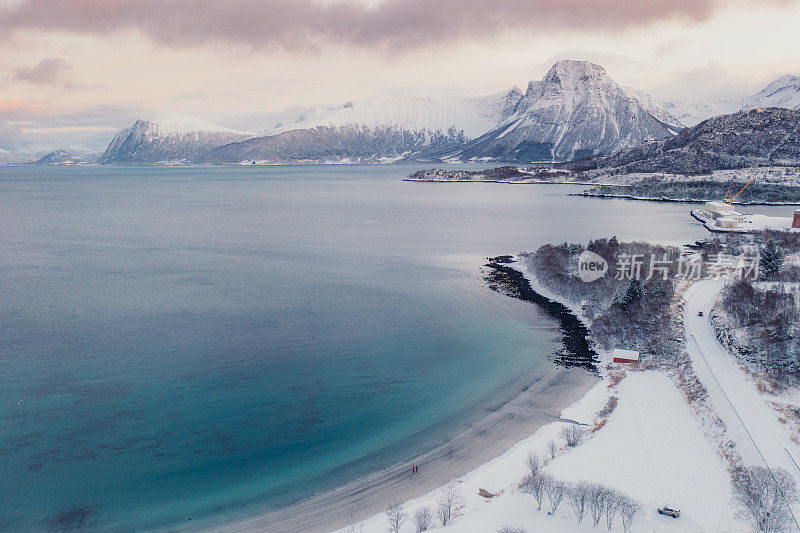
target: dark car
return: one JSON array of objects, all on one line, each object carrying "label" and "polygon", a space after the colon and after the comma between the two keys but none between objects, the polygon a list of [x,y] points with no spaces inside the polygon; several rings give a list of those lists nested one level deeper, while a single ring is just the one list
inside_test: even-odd
[{"label": "dark car", "polygon": [[659,514],[669,516],[673,518],[678,518],[681,514],[680,510],[670,508],[665,506],[666,507],[658,508],[657,510]]},{"label": "dark car", "polygon": [[699,317],[702,317],[703,315],[703,311],[699,311],[698,314]]}]

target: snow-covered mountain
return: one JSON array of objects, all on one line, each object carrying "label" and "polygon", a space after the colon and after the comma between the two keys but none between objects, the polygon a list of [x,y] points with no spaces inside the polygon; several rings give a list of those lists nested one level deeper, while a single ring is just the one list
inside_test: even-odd
[{"label": "snow-covered mountain", "polygon": [[65,150],[56,150],[45,155],[33,163],[36,165],[83,165],[96,164],[99,158],[98,154],[80,154]]},{"label": "snow-covered mountain", "polygon": [[594,157],[560,164],[559,167],[577,171],[602,171],[615,174],[631,173],[707,174],[715,170],[738,169],[762,166],[797,166],[800,162],[800,111],[776,107],[768,107],[741,111],[731,114],[716,116],[683,130],[676,136],[660,142],[647,143],[606,156]]},{"label": "snow-covered mountain", "polygon": [[101,158],[101,163],[123,163],[146,164],[180,162],[191,162],[214,148],[253,136],[253,133],[234,130],[215,125],[190,116],[169,113],[153,119],[139,119],[131,126],[116,134]]},{"label": "snow-covered mountain", "polygon": [[515,87],[508,91],[486,96],[466,97],[399,96],[369,99],[362,102],[350,102],[334,107],[316,107],[307,111],[291,123],[277,125],[272,130],[264,132],[264,136],[277,134],[287,131],[321,126],[335,128],[358,125],[362,128],[391,128],[396,130],[412,132],[448,132],[451,128],[464,133],[465,137],[472,139],[484,133],[509,116],[522,96],[521,91]]},{"label": "snow-covered mountain", "polygon": [[435,159],[437,154],[454,150],[496,125],[510,115],[523,95],[518,88],[500,93],[477,97],[422,97],[404,96],[346,103],[335,107],[315,107],[290,123],[277,125],[260,136],[217,148],[201,158],[202,162],[215,164],[248,162],[273,163],[325,163],[348,162],[373,163],[394,161],[400,159]]},{"label": "snow-covered mountain", "polygon": [[686,126],[694,126],[707,119],[721,115],[734,113],[744,110],[772,107],[791,109],[800,109],[800,76],[788,74],[776,79],[759,92],[739,100],[718,100],[685,104],[677,102],[667,102],[663,105]]},{"label": "snow-covered mountain", "polygon": [[154,119],[141,119],[116,135],[102,157],[101,163],[155,163],[194,162],[215,164],[260,163],[379,163],[400,160],[485,160],[525,162],[575,159],[592,155],[610,154],[648,141],[668,139],[687,126],[693,126],[710,117],[761,107],[800,108],[800,76],[784,75],[759,92],[740,101],[723,100],[685,105],[659,102],[639,90],[623,87],[614,82],[601,66],[588,62],[564,60],[556,62],[542,79],[529,82],[524,94],[517,88],[488,96],[464,97],[394,96],[311,108],[293,120],[276,125],[258,134],[228,129],[192,117],[170,114]]},{"label": "snow-covered mountain", "polygon": [[741,110],[771,107],[778,107],[790,109],[800,109],[800,76],[792,75],[784,75],[773,81],[762,90],[756,94],[742,100]]},{"label": "snow-covered mountain", "polygon": [[567,160],[598,154],[607,154],[648,141],[669,138],[682,129],[680,122],[658,103],[643,93],[621,87],[610,78],[603,67],[586,61],[561,60],[555,63],[541,81],[530,81],[526,92],[510,116],[494,128],[470,143],[453,157],[464,160],[479,159],[491,159],[516,162]]},{"label": "snow-covered mountain", "polygon": [[733,113],[741,109],[741,102],[736,100],[717,100],[709,102],[699,102],[688,104],[672,101],[661,104],[686,127],[691,127],[711,117],[720,115]]}]

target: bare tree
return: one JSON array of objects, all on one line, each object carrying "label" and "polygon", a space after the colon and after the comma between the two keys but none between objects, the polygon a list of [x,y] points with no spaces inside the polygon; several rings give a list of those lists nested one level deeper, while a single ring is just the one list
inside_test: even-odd
[{"label": "bare tree", "polygon": [[526,529],[522,527],[517,527],[506,524],[506,525],[502,526],[497,532],[498,533],[527,533]]},{"label": "bare tree", "polygon": [[588,500],[587,504],[593,521],[593,526],[596,527],[599,523],[605,509],[605,500],[609,489],[598,483],[589,483]]},{"label": "bare tree", "polygon": [[759,465],[740,469],[734,476],[734,494],[741,514],[753,521],[756,531],[770,533],[783,530],[791,518],[790,505],[797,501],[798,497],[795,482],[791,476],[786,470],[779,468],[772,471]]},{"label": "bare tree", "polygon": [[585,515],[589,497],[589,483],[581,481],[571,486],[567,494],[569,503],[576,515],[579,523],[581,523]]},{"label": "bare tree", "polygon": [[538,505],[537,510],[541,510],[543,499],[549,485],[553,480],[552,476],[543,472],[539,472],[537,475],[528,477],[522,489],[525,492],[532,495],[536,500]]},{"label": "bare tree", "polygon": [[643,513],[643,509],[641,503],[627,496],[623,498],[621,505],[620,511],[624,532],[627,533],[632,525],[639,517]]},{"label": "bare tree", "polygon": [[363,518],[355,505],[349,505],[346,511],[346,520],[348,525],[347,530],[348,533],[363,533],[364,525]]},{"label": "bare tree", "polygon": [[561,430],[560,434],[565,441],[568,447],[574,447],[578,446],[584,437],[585,431],[577,425],[572,424],[565,427]]},{"label": "bare tree", "polygon": [[397,533],[407,517],[407,513],[405,512],[403,503],[391,503],[388,507],[385,513],[389,527],[389,531],[393,533]]},{"label": "bare tree", "polygon": [[608,490],[604,502],[604,507],[608,530],[610,531],[612,527],[614,519],[622,504],[624,495],[615,490]]},{"label": "bare tree", "polygon": [[443,527],[449,524],[453,517],[453,513],[455,509],[459,504],[461,500],[461,493],[460,489],[452,480],[443,487],[437,499],[437,514],[440,522]]},{"label": "bare tree", "polygon": [[530,475],[534,475],[538,474],[542,465],[541,459],[539,457],[535,452],[531,452],[528,456],[526,461],[530,472]]},{"label": "bare tree", "polygon": [[548,485],[546,489],[546,493],[551,506],[551,514],[555,514],[564,496],[568,486],[562,481],[553,479]]},{"label": "bare tree", "polygon": [[547,445],[550,460],[554,459],[558,450],[558,446],[555,440],[550,440]]},{"label": "bare tree", "polygon": [[433,520],[433,516],[432,512],[430,508],[426,506],[417,509],[413,515],[412,520],[416,528],[416,532],[419,533],[429,530],[428,529],[432,524]]}]

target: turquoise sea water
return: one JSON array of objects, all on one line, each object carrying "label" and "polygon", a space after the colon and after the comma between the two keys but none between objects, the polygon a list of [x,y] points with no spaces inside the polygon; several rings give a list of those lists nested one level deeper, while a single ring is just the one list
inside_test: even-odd
[{"label": "turquoise sea water", "polygon": [[0,367],[3,373],[0,394],[0,530],[42,530],[86,526],[101,530],[141,530],[224,513],[253,513],[273,509],[397,462],[436,444],[479,416],[481,404],[513,393],[546,365],[560,340],[555,323],[532,306],[492,292],[481,282],[479,268],[486,256],[530,250],[544,243],[608,236],[690,242],[706,234],[681,205],[567,197],[580,186],[408,183],[399,180],[418,167],[382,166],[187,168],[0,168]]}]

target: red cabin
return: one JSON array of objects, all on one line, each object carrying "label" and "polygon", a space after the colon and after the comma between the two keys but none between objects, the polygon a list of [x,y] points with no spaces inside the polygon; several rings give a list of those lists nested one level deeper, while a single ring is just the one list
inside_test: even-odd
[{"label": "red cabin", "polygon": [[638,363],[640,356],[638,351],[618,349],[613,349],[613,362],[618,363]]}]

